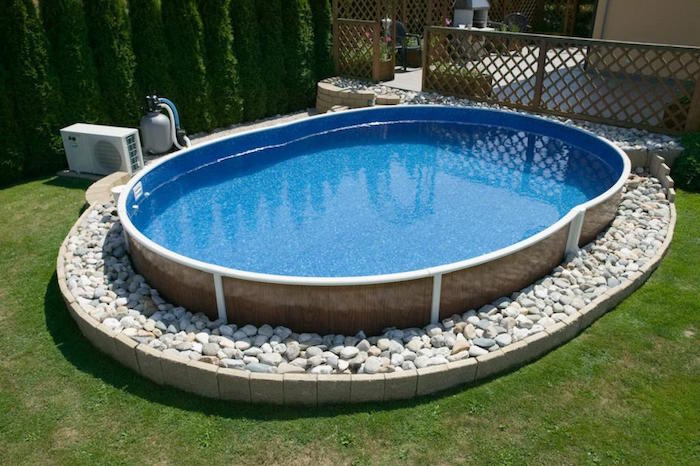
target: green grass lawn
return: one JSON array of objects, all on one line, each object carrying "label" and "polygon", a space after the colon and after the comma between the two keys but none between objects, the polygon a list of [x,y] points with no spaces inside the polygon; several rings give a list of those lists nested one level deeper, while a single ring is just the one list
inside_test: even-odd
[{"label": "green grass lawn", "polygon": [[697,342],[700,313],[700,194],[678,193],[676,234],[670,253],[648,282],[638,291],[571,342],[524,368],[486,383],[427,398],[404,402],[311,409],[245,405],[208,400],[151,383],[98,352],[82,337],[61,300],[54,270],[58,247],[81,210],[86,183],[51,178],[0,190],[0,464],[70,463],[182,464],[187,462],[221,464],[286,462],[310,464],[395,464],[402,462],[429,464],[465,463],[486,464],[700,464],[700,347]]}]

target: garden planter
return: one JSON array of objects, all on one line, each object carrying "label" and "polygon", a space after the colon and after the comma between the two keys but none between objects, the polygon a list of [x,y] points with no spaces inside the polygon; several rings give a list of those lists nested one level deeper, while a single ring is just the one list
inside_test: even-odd
[{"label": "garden planter", "polygon": [[379,61],[376,72],[374,77],[375,81],[389,81],[394,79],[395,70],[395,66],[393,60],[388,61]]}]

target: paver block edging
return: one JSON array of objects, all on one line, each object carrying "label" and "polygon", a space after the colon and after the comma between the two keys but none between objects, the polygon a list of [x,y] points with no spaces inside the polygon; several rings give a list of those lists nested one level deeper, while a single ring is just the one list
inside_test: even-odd
[{"label": "paver block edging", "polygon": [[246,402],[251,402],[250,379],[250,372],[241,370],[225,368],[219,368],[217,374],[219,390],[219,397],[224,400],[228,400]]},{"label": "paver block edging", "polygon": [[251,401],[254,403],[261,403],[281,405],[284,403],[283,376],[282,374],[251,373],[249,381],[250,385]]},{"label": "paver block edging", "polygon": [[348,374],[339,374],[335,375],[319,374],[317,377],[317,401],[318,405],[331,404],[349,403],[351,399],[351,376]]},{"label": "paver block edging", "polygon": [[[405,399],[484,379],[515,368],[540,357],[547,352],[568,341],[606,312],[618,304],[644,283],[658,266],[670,248],[674,233],[677,214],[673,198],[675,194],[668,172],[668,165],[660,155],[647,152],[651,171],[666,178],[667,196],[670,203],[670,217],[666,236],[659,250],[637,271],[616,287],[609,289],[575,313],[543,331],[477,358],[468,358],[442,365],[422,369],[381,374],[343,374],[325,375],[305,374],[263,374],[223,368],[213,365],[183,358],[156,350],[144,344],[140,344],[123,334],[112,331],[96,320],[84,309],[67,287],[64,259],[69,238],[90,213],[90,208],[83,212],[61,244],[56,264],[56,272],[59,288],[70,314],[86,338],[97,348],[119,362],[158,384],[165,384],[204,396],[229,400],[278,404],[304,404],[313,406],[334,403],[361,402]],[[359,93],[353,93],[354,100],[363,99]]]},{"label": "paver block edging", "polygon": [[384,374],[351,374],[351,382],[350,401],[354,403],[383,401],[385,389],[385,378]]},{"label": "paver block edging", "polygon": [[135,349],[135,353],[139,368],[139,374],[160,385],[164,384],[164,379],[160,360],[162,352],[144,344],[138,344]]}]

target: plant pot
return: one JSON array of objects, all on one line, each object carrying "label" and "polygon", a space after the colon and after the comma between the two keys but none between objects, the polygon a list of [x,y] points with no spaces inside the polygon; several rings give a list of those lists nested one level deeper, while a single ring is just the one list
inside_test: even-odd
[{"label": "plant pot", "polygon": [[393,59],[389,61],[379,61],[378,65],[374,79],[377,81],[389,81],[394,79],[395,72]]},{"label": "plant pot", "polygon": [[410,49],[406,51],[406,66],[413,68],[420,68],[422,65],[422,55],[420,49]]}]

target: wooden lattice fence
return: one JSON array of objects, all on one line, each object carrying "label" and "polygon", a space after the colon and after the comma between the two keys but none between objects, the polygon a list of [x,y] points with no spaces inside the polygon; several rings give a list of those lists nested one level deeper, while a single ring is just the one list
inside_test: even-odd
[{"label": "wooden lattice fence", "polygon": [[335,63],[336,73],[341,76],[355,77],[379,81],[388,70],[393,74],[395,63],[394,45],[396,10],[396,0],[333,0],[333,54]]},{"label": "wooden lattice fence", "polygon": [[552,36],[431,27],[426,30],[424,54],[423,89],[533,111],[672,133],[700,129],[700,48],[630,43]]}]

